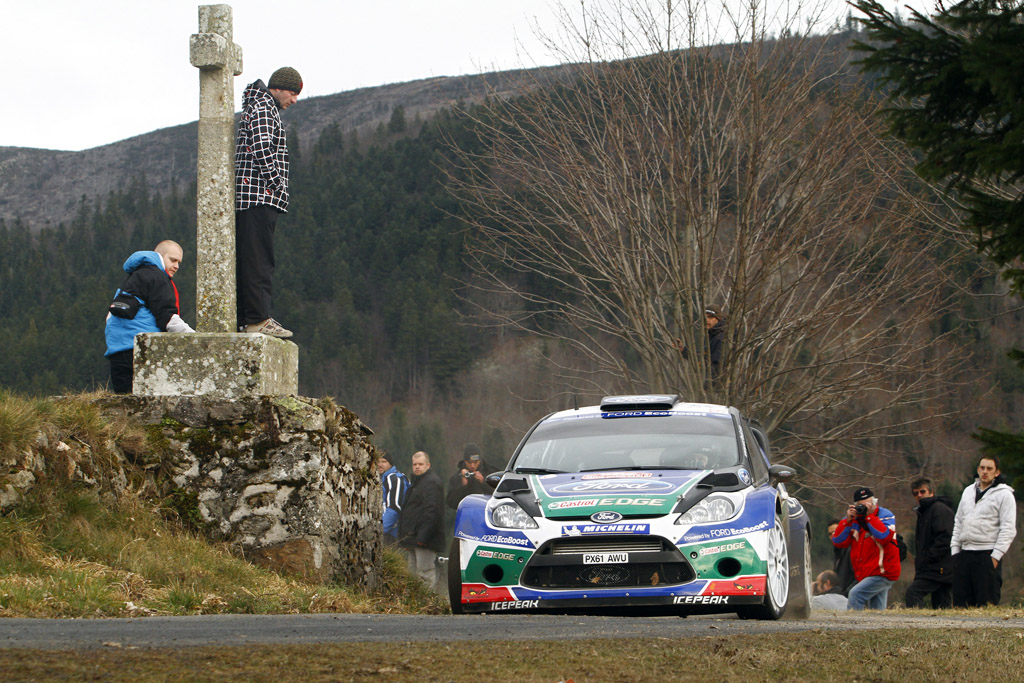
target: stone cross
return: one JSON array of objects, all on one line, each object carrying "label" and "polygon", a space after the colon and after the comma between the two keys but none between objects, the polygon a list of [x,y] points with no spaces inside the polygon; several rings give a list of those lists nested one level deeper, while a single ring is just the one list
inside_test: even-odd
[{"label": "stone cross", "polygon": [[198,129],[197,196],[197,332],[236,332],[234,175],[234,77],[242,73],[242,48],[233,43],[232,10],[228,4],[199,6],[199,32],[190,37],[190,63],[200,69],[200,111]]}]

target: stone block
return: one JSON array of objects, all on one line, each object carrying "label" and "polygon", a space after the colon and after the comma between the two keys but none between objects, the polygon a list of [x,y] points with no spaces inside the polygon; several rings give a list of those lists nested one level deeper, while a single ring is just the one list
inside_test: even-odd
[{"label": "stone block", "polygon": [[229,43],[224,37],[213,33],[203,33],[201,34],[193,34],[190,38],[190,60],[192,65],[198,68],[224,68],[233,56]]},{"label": "stone block", "polygon": [[133,393],[138,396],[207,396],[213,398],[238,399],[262,396],[295,396],[298,391],[298,348],[294,343],[260,334],[214,333],[175,334],[170,333],[148,333],[135,336]]}]

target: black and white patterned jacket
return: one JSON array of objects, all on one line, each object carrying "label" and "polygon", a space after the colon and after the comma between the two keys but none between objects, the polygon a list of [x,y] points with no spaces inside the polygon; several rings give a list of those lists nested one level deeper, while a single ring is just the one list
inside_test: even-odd
[{"label": "black and white patterned jacket", "polygon": [[265,203],[286,213],[288,204],[289,157],[286,142],[286,134],[281,119],[278,104],[261,79],[245,87],[243,94],[243,107],[236,138],[235,171],[235,208],[240,211]]}]

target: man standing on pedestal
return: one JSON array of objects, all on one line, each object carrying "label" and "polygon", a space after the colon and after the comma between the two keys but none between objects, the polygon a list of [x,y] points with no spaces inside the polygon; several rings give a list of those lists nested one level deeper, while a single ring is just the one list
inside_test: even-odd
[{"label": "man standing on pedestal", "polygon": [[279,113],[296,102],[303,85],[299,72],[290,67],[282,67],[273,73],[267,86],[260,79],[247,86],[243,94],[243,108],[236,138],[235,175],[237,312],[239,332],[260,333],[287,339],[293,335],[271,317],[272,279],[274,268],[273,238],[278,215],[287,211],[289,196],[289,160],[285,131]]}]

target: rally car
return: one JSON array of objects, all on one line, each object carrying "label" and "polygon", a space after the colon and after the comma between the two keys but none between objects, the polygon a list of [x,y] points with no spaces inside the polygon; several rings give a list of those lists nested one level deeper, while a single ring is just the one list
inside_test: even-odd
[{"label": "rally car", "polygon": [[495,488],[493,496],[469,495],[459,506],[448,561],[449,597],[454,614],[493,612],[677,613],[734,612],[745,618],[778,619],[786,612],[806,618],[811,604],[810,525],[802,505],[787,493],[785,484],[794,474],[790,468],[769,463],[769,444],[763,429],[733,407],[680,402],[676,395],[606,396],[600,405],[557,412],[540,420],[521,441],[505,470],[487,477]]}]

